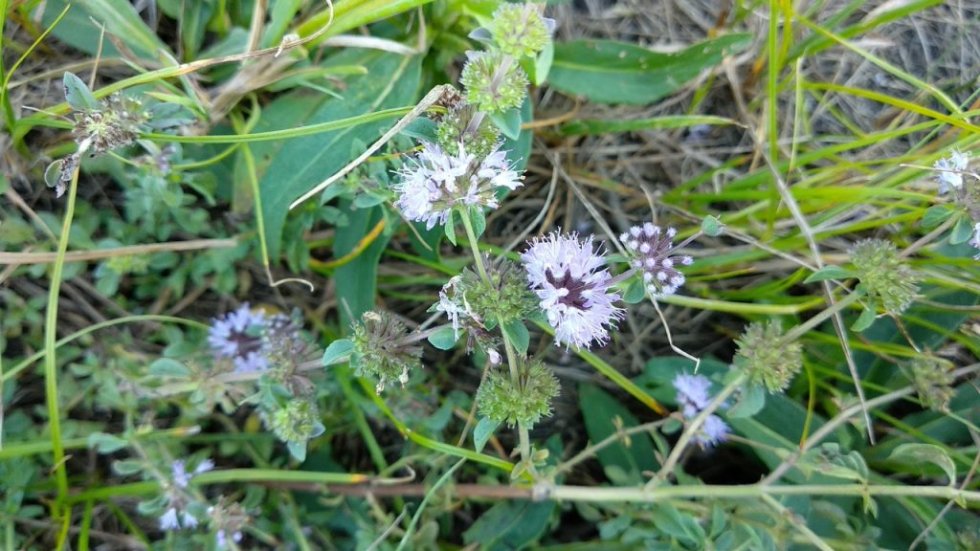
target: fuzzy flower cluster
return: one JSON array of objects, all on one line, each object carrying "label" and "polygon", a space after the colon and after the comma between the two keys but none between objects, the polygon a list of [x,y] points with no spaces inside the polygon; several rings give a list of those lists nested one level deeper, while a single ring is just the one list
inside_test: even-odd
[{"label": "fuzzy flower cluster", "polygon": [[219,359],[231,359],[236,372],[266,371],[270,365],[263,351],[263,334],[271,321],[271,317],[260,311],[253,311],[246,302],[237,309],[220,318],[216,318],[209,329],[208,342],[215,357]]},{"label": "fuzzy flower cluster", "polygon": [[589,348],[593,342],[603,346],[609,339],[609,328],[624,317],[624,310],[613,304],[622,297],[611,291],[612,279],[608,270],[604,268],[606,261],[603,256],[595,252],[592,237],[582,241],[575,235],[553,234],[534,240],[528,250],[521,255],[531,289],[535,292],[540,300],[539,305],[546,314],[549,323],[555,330],[556,344],[580,348]]},{"label": "fuzzy flower cluster", "polygon": [[422,148],[409,167],[400,170],[401,181],[393,187],[399,195],[395,205],[407,219],[426,223],[427,230],[448,221],[453,209],[457,207],[487,207],[493,209],[499,206],[495,192],[500,188],[514,190],[522,185],[522,175],[513,169],[504,152],[496,149],[482,159],[478,159],[474,154],[466,152],[464,146],[457,147],[457,154],[449,154],[435,143],[424,143]]},{"label": "fuzzy flower cluster", "polygon": [[677,265],[689,265],[693,263],[693,257],[685,255],[673,255],[673,239],[676,235],[675,228],[669,228],[665,231],[651,223],[646,223],[641,226],[633,226],[628,232],[621,235],[620,239],[632,256],[631,265],[642,272],[645,286],[652,296],[666,296],[674,293],[685,283],[685,276],[677,269]]},{"label": "fuzzy flower cluster", "polygon": [[949,157],[938,160],[933,166],[937,171],[937,176],[939,183],[939,193],[944,194],[951,190],[957,191],[961,189],[963,185],[963,172],[967,169],[969,157],[964,153],[957,151],[953,151]]},{"label": "fuzzy flower cluster", "polygon": [[213,462],[207,459],[200,462],[193,471],[188,472],[184,460],[174,460],[171,465],[171,474],[174,490],[170,494],[170,500],[169,505],[159,519],[160,530],[168,530],[191,529],[197,527],[199,523],[198,519],[186,509],[183,491],[187,489],[192,478],[196,475],[212,470],[214,466]]},{"label": "fuzzy flower cluster", "polygon": [[917,283],[918,279],[907,263],[899,256],[897,248],[893,243],[880,239],[865,239],[855,244],[850,253],[855,271],[869,296],[877,300],[888,313],[900,314],[915,300],[918,290]]},{"label": "fuzzy flower cluster", "polygon": [[[711,381],[706,377],[699,375],[678,374],[673,381],[678,404],[685,419],[691,420],[707,407],[711,401],[710,393]],[[712,414],[705,419],[698,433],[694,436],[694,440],[702,449],[712,447],[726,440],[730,431],[728,425],[718,415]]]}]

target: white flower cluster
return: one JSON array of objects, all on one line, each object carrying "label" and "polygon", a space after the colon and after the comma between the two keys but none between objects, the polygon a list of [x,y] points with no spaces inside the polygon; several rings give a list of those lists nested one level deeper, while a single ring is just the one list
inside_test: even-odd
[{"label": "white flower cluster", "polygon": [[447,222],[453,208],[463,206],[484,206],[492,209],[500,206],[495,193],[500,188],[514,190],[522,185],[522,174],[512,169],[504,151],[495,150],[481,160],[471,153],[467,153],[461,143],[457,155],[451,155],[434,143],[424,143],[422,149],[412,161],[410,166],[399,171],[402,180],[393,187],[400,194],[394,204],[407,219],[426,223],[427,230]]}]

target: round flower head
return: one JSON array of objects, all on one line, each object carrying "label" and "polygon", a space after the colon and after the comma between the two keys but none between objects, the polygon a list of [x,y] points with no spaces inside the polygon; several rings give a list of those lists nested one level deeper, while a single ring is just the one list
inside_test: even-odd
[{"label": "round flower head", "polygon": [[677,393],[677,401],[685,418],[691,418],[695,416],[709,404],[710,400],[709,392],[711,385],[711,381],[707,378],[701,375],[678,374],[673,381],[673,385]]},{"label": "round flower head", "polygon": [[608,327],[624,316],[623,310],[612,304],[621,297],[610,291],[610,274],[604,267],[605,259],[593,251],[593,237],[581,242],[574,234],[569,236],[553,233],[545,237],[534,240],[530,248],[521,256],[531,288],[539,296],[540,306],[546,314],[550,325],[555,329],[556,344],[577,347],[588,347],[594,341],[601,345],[608,341]]},{"label": "round flower head", "polygon": [[236,371],[241,372],[261,371],[268,368],[268,361],[262,353],[262,335],[267,323],[267,317],[261,312],[253,312],[247,302],[236,310],[223,317],[214,320],[209,330],[208,341],[215,357],[232,359]]},{"label": "round flower head", "polygon": [[718,415],[710,415],[705,420],[698,433],[692,438],[702,449],[712,447],[726,440],[729,433],[729,427]]},{"label": "round flower head", "polygon": [[529,82],[526,73],[515,61],[506,60],[501,53],[469,51],[467,55],[467,60],[459,80],[466,90],[467,101],[483,111],[493,114],[498,114],[520,106],[524,100]]},{"label": "round flower head", "polygon": [[676,265],[690,265],[693,261],[692,257],[686,255],[672,256],[673,248],[672,242],[677,232],[674,228],[669,228],[665,231],[651,223],[646,223],[642,226],[632,226],[628,233],[621,234],[620,239],[633,257],[631,265],[642,272],[645,285],[652,296],[663,296],[673,294],[685,281],[683,274],[677,270]]},{"label": "round flower head", "polygon": [[413,161],[413,165],[400,171],[401,181],[393,187],[400,197],[394,203],[406,218],[414,221],[425,222],[427,229],[446,223],[453,208],[459,206],[483,206],[496,209],[499,205],[495,194],[497,187],[513,190],[522,185],[520,174],[511,168],[504,152],[496,149],[480,161],[472,154],[466,152],[462,143],[457,149],[457,154],[449,154],[436,144],[424,143],[422,149]]}]

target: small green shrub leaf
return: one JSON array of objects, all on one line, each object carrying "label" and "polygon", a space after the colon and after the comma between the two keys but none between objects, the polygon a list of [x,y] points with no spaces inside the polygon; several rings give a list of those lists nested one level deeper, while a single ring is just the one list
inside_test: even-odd
[{"label": "small green shrub leaf", "polygon": [[322,365],[328,366],[348,361],[349,358],[354,348],[353,342],[348,339],[340,339],[332,342],[325,351],[322,358]]},{"label": "small green shrub leaf", "polygon": [[942,448],[933,444],[915,443],[907,443],[897,446],[888,458],[888,460],[908,465],[916,465],[925,462],[932,463],[941,469],[947,477],[950,485],[956,483],[956,468],[955,464],[947,452]]},{"label": "small green shrub leaf", "polygon": [[826,266],[813,273],[804,280],[806,284],[830,280],[840,280],[854,277],[853,272],[839,266]]},{"label": "small green shrub leaf", "polygon": [[474,447],[477,452],[482,452],[486,444],[493,435],[501,423],[498,421],[494,421],[486,417],[482,417],[478,422],[473,432]]}]

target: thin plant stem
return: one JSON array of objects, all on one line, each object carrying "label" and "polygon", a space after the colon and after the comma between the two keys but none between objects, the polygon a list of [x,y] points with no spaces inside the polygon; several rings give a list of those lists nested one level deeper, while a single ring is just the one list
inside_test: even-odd
[{"label": "thin plant stem", "polygon": [[466,459],[464,458],[459,460],[443,474],[426,494],[422,501],[413,515],[411,520],[396,550],[397,551],[404,549],[420,518],[431,497],[436,494],[437,490],[450,480],[457,469],[465,463]]},{"label": "thin plant stem", "polygon": [[[477,238],[468,213],[463,213],[462,218],[468,241],[480,276],[487,285],[492,286],[492,282],[486,270],[482,255],[479,250]],[[503,339],[511,378],[514,388],[518,388],[521,384],[517,355],[511,337],[502,322],[499,326]],[[528,461],[530,457],[530,447],[529,432],[525,423],[518,422],[519,446],[522,461]]]},{"label": "thin plant stem", "polygon": [[44,370],[46,402],[53,460],[57,490],[57,499],[55,505],[56,515],[67,514],[68,510],[62,511],[64,501],[68,494],[68,483],[64,449],[61,435],[56,348],[57,334],[58,302],[70,232],[75,209],[78,186],[79,170],[77,164],[73,171],[69,186],[66,210],[58,243],[57,256],[52,269],[45,323],[44,345],[45,357]]},{"label": "thin plant stem", "polygon": [[769,505],[782,516],[795,528],[801,533],[806,540],[822,551],[834,551],[823,539],[811,530],[805,523],[799,519],[795,518],[795,513],[770,495],[765,494],[761,496],[763,501]]}]

